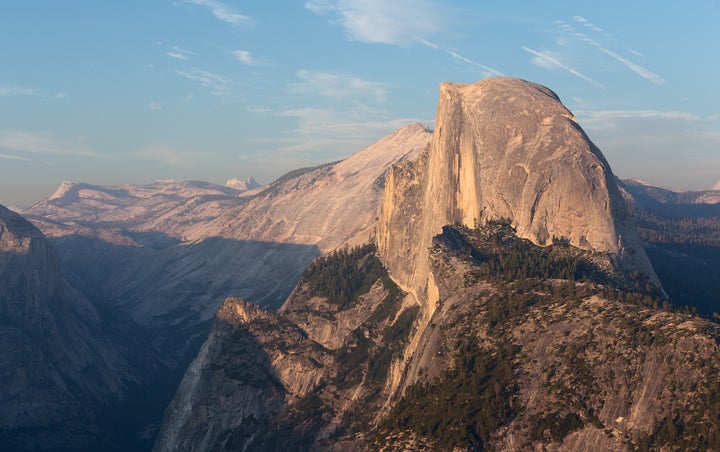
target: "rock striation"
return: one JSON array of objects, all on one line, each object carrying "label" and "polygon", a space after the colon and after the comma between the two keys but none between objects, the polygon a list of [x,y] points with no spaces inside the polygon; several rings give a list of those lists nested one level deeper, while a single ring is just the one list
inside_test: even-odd
[{"label": "rock striation", "polygon": [[635,231],[634,222],[629,215],[608,164],[598,148],[587,137],[570,111],[564,107],[555,93],[541,85],[513,78],[498,77],[471,84],[442,83],[432,143],[419,160],[396,165],[389,173],[378,228],[378,246],[382,257],[399,283],[421,299],[432,298],[433,290],[425,255],[431,240],[445,224],[462,224],[470,227],[488,220],[504,218],[510,220],[520,236],[542,245],[550,244],[554,238],[564,239],[581,248],[607,254],[618,268],[644,271],[653,283],[659,284]]}]

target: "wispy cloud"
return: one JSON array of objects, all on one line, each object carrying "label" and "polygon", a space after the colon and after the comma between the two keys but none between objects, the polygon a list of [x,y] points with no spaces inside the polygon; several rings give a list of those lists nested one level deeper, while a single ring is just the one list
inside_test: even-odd
[{"label": "wispy cloud", "polygon": [[185,0],[186,3],[203,6],[209,9],[216,18],[229,24],[235,26],[240,26],[252,24],[253,22],[251,17],[241,14],[224,4],[215,0]]},{"label": "wispy cloud", "polygon": [[431,41],[425,39],[421,39],[418,41],[424,45],[433,49],[438,50],[440,49],[439,45]]},{"label": "wispy cloud", "polygon": [[181,60],[189,60],[192,55],[195,53],[181,48],[177,46],[173,46],[170,51],[166,52],[166,56],[176,59]]},{"label": "wispy cloud", "polygon": [[148,103],[147,108],[151,110],[158,111],[163,109],[163,108],[160,103],[153,101],[152,101]]},{"label": "wispy cloud", "polygon": [[534,50],[524,46],[521,46],[523,50],[535,56],[531,61],[533,65],[548,69],[553,69],[557,68],[565,70],[579,78],[588,82],[600,88],[605,89],[605,86],[582,73],[563,63],[557,58],[548,52],[542,52]]},{"label": "wispy cloud", "polygon": [[608,49],[598,45],[597,47],[604,53],[612,58],[628,67],[632,71],[643,78],[655,84],[663,84],[666,82],[663,78],[644,67],[628,59],[624,58]]},{"label": "wispy cloud", "polygon": [[442,34],[448,21],[444,5],[427,0],[308,0],[305,4],[305,8],[317,14],[325,14],[333,17],[333,22],[341,25],[348,39],[366,43],[378,43],[405,47],[417,43],[438,51],[444,51],[455,59],[478,68],[485,77],[503,75],[500,71],[472,60],[452,50],[446,49],[431,39],[432,36]]},{"label": "wispy cloud", "polygon": [[379,127],[387,127],[386,121],[375,121],[369,120],[365,115],[350,111],[343,111],[333,108],[298,108],[296,109],[291,109],[281,112],[281,116],[292,117],[298,119],[298,127],[293,131],[301,135],[327,138],[332,137],[342,137],[345,139],[356,139],[368,135],[370,129],[376,129]]},{"label": "wispy cloud", "polygon": [[447,53],[451,55],[454,59],[459,60],[466,63],[476,67],[480,69],[485,77],[498,76],[504,75],[499,71],[495,69],[488,66],[483,65],[454,51],[446,50]]},{"label": "wispy cloud", "polygon": [[232,53],[234,59],[246,65],[257,65],[258,61],[254,58],[251,52],[247,50],[234,50]]},{"label": "wispy cloud", "polygon": [[281,116],[295,119],[297,123],[296,127],[288,132],[287,136],[256,139],[252,141],[266,146],[266,155],[281,155],[283,159],[287,158],[304,159],[306,163],[328,161],[343,158],[399,128],[417,122],[432,124],[432,120],[416,118],[392,118],[386,111],[373,109],[358,105],[355,109],[327,108],[302,108],[288,109],[277,113]]},{"label": "wispy cloud", "polygon": [[[288,112],[288,115],[299,118],[300,126],[296,132],[298,136],[285,140],[272,140],[266,144],[273,145],[274,151],[284,156],[304,157],[317,163],[341,159],[361,149],[378,139],[400,128],[419,121],[407,118],[384,121],[361,120],[355,121],[349,120],[343,121],[341,112],[331,110],[312,110]],[[318,116],[328,118],[333,116],[337,119],[331,123],[317,121]]]},{"label": "wispy cloud", "polygon": [[[596,48],[603,53],[620,63],[624,65],[629,69],[641,77],[655,84],[663,84],[666,82],[661,76],[627,58],[623,57],[605,46],[596,40],[581,32],[576,30],[573,26],[559,20],[560,28],[586,43]],[[574,20],[599,33],[605,34],[600,28],[593,25],[581,16],[574,16]],[[637,50],[630,53],[638,54]]]},{"label": "wispy cloud", "polygon": [[386,97],[386,91],[384,83],[368,81],[351,75],[338,73],[303,70],[299,70],[296,75],[300,81],[288,85],[287,91],[294,94],[314,94],[337,99],[353,99],[373,97],[375,101],[380,102],[384,101]]},{"label": "wispy cloud", "polygon": [[30,96],[52,99],[64,99],[69,96],[65,93],[60,92],[53,94],[48,94],[36,88],[20,85],[8,85],[0,83],[0,98],[5,97]]},{"label": "wispy cloud", "polygon": [[0,149],[16,152],[51,155],[56,155],[75,156],[99,158],[108,158],[105,156],[93,151],[82,145],[73,143],[49,133],[30,132],[14,130],[5,130],[0,132]]},{"label": "wispy cloud", "polygon": [[15,85],[0,85],[0,97],[28,96],[36,96],[40,94],[37,89],[25,86]]},{"label": "wispy cloud", "polygon": [[575,112],[576,116],[581,119],[582,123],[589,128],[599,129],[616,128],[621,121],[638,120],[648,120],[655,121],[662,120],[688,124],[707,122],[712,122],[712,118],[707,118],[687,112],[677,111],[647,110],[615,110],[593,111],[581,110]]},{"label": "wispy cloud", "polygon": [[604,30],[601,28],[588,21],[588,20],[581,16],[575,16],[574,15],[573,20],[594,31],[600,33],[604,33]]},{"label": "wispy cloud", "polygon": [[310,0],[305,3],[305,8],[317,14],[328,14],[334,17],[343,28],[349,40],[370,43],[379,43],[393,45],[406,46],[413,43],[426,41],[428,37],[440,32],[444,21],[444,6],[425,0]]},{"label": "wispy cloud", "polygon": [[166,53],[168,57],[181,60],[188,60],[189,58],[188,56],[184,54],[179,52],[170,51]]},{"label": "wispy cloud", "polygon": [[19,156],[0,153],[0,159],[18,161],[31,161],[31,159],[29,158]]},{"label": "wispy cloud", "polygon": [[212,95],[221,96],[228,94],[233,82],[227,77],[212,73],[208,71],[193,67],[187,70],[176,70],[175,72],[179,75],[193,81],[197,82],[202,86],[209,89]]}]

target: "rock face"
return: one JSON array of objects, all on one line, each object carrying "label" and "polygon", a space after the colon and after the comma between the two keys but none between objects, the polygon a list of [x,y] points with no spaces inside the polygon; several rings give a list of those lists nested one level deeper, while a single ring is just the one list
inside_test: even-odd
[{"label": "rock face", "polygon": [[[0,418],[0,446],[9,450],[84,447],[95,441],[99,431],[95,417],[102,406],[122,399],[129,384],[138,381],[140,374],[133,366],[143,362],[139,349],[130,349],[132,340],[114,338],[106,330],[108,324],[93,305],[62,278],[60,263],[54,248],[41,232],[21,216],[0,206],[0,348],[3,352],[0,361]],[[128,357],[136,352],[138,356]]]},{"label": "rock face", "polygon": [[[218,312],[208,339],[191,365],[166,413],[155,447],[155,451],[192,450],[305,450],[318,443],[331,445],[347,423],[343,418],[362,417],[366,421],[390,393],[386,378],[396,379],[395,362],[401,358],[417,308],[403,306],[404,296],[388,278],[373,252],[374,247],[364,247],[320,259],[306,272],[297,288],[278,312],[269,312],[242,299],[227,299]],[[352,297],[339,297],[324,292],[326,271],[338,265],[346,267],[338,277],[342,284],[354,288]],[[377,358],[373,368],[368,367],[367,357]]]},{"label": "rock face", "polygon": [[554,238],[567,239],[572,244],[581,248],[607,254],[620,269],[638,269],[646,273],[654,284],[659,285],[642,247],[607,162],[554,93],[543,86],[513,78],[493,78],[466,85],[445,82],[441,86],[432,144],[420,160],[395,166],[389,175],[378,228],[378,246],[383,260],[402,287],[433,303],[433,289],[424,255],[432,239],[445,224],[461,224],[471,227],[477,222],[503,218],[510,220],[521,236],[541,245],[550,244]]},{"label": "rock face", "polygon": [[326,361],[325,353],[305,338],[301,329],[239,298],[227,300],[219,310],[210,336],[189,368],[166,414],[168,421],[163,425],[155,450],[249,450],[265,441],[274,419],[284,407],[286,396],[302,394],[317,386],[321,362]]},{"label": "rock face", "polygon": [[270,307],[278,307],[290,293],[300,273],[314,257],[346,244],[363,243],[373,232],[381,198],[385,174],[393,163],[416,157],[425,147],[431,132],[419,124],[412,124],[396,132],[340,162],[294,171],[248,196],[237,197],[237,190],[200,182],[157,182],[144,186],[98,187],[85,184],[66,183],[50,198],[24,211],[55,243],[68,269],[87,286],[120,306],[141,324],[175,324],[192,319],[193,323],[211,320],[222,301],[229,296],[240,296]]}]

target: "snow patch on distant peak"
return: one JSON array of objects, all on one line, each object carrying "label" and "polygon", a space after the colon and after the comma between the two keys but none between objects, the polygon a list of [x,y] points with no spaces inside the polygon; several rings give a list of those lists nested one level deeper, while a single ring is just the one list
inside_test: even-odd
[{"label": "snow patch on distant peak", "polygon": [[233,178],[226,181],[225,186],[231,188],[243,191],[248,191],[257,188],[261,186],[253,177],[248,177],[250,178],[244,180],[236,178]]}]

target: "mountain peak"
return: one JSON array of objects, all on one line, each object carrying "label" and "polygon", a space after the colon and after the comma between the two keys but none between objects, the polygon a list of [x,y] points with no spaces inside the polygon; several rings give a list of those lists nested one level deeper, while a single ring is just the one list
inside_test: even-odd
[{"label": "mountain peak", "polygon": [[434,131],[430,147],[417,162],[397,165],[389,173],[383,208],[378,228],[378,247],[392,273],[407,290],[418,293],[422,299],[432,291],[424,256],[434,235],[439,234],[445,224],[462,224],[471,228],[488,220],[508,219],[520,236],[541,245],[550,244],[553,238],[565,238],[571,245],[608,255],[619,268],[640,269],[659,285],[643,249],[609,166],[599,149],[590,141],[572,114],[551,90],[535,83],[500,76],[470,84],[447,83],[441,84]]},{"label": "mountain peak", "polygon": [[63,180],[57,190],[50,196],[50,200],[58,199],[66,196],[75,188],[80,184],[75,182]]},{"label": "mountain peak", "polygon": [[250,178],[244,179],[233,178],[226,181],[225,186],[231,188],[243,191],[251,190],[257,188],[261,186],[253,177],[248,177]]}]

